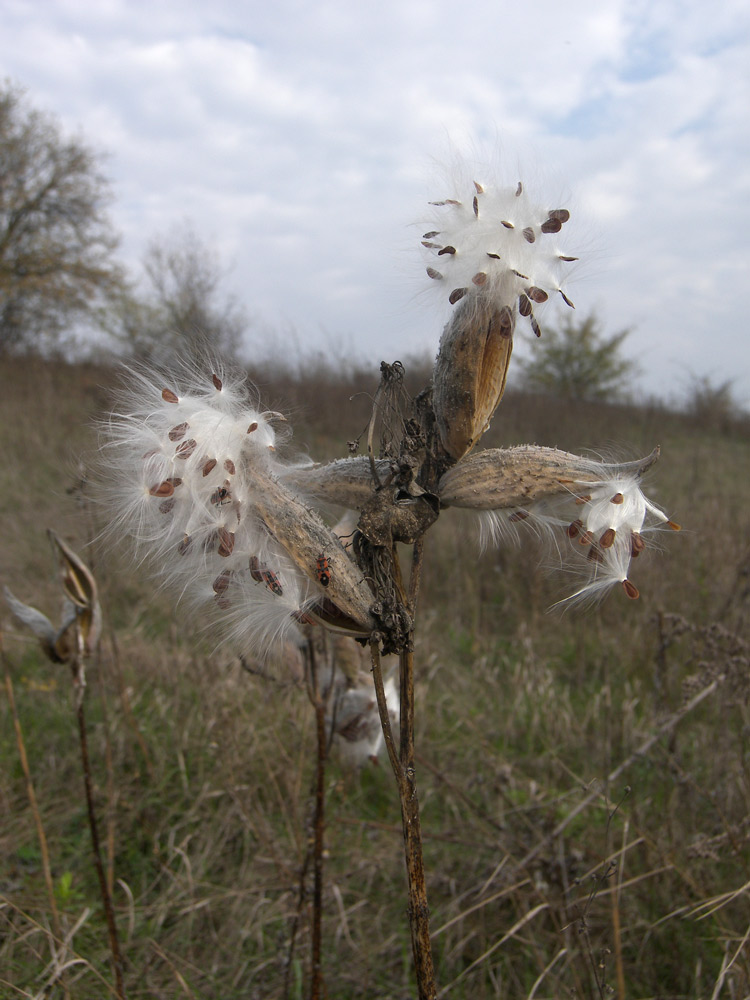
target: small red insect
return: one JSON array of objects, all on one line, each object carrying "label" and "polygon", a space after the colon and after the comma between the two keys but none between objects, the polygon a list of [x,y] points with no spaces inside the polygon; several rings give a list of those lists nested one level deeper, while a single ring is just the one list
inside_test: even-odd
[{"label": "small red insect", "polygon": [[328,558],[322,553],[320,553],[317,559],[316,567],[317,573],[317,578],[322,587],[328,587],[331,577],[331,572]]},{"label": "small red insect", "polygon": [[283,596],[283,590],[278,576],[265,565],[261,565],[257,557],[251,556],[249,564],[249,569],[251,577],[257,582],[263,582],[271,592],[278,596]]}]

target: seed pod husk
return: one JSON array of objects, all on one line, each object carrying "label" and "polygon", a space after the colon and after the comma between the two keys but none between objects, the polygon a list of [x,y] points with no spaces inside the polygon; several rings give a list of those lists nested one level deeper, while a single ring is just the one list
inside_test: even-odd
[{"label": "seed pod husk", "polygon": [[456,462],[473,448],[487,428],[504,391],[512,349],[515,312],[508,306],[499,307],[491,301],[470,295],[455,311],[443,334],[433,376],[433,405],[442,446]]},{"label": "seed pod husk", "polygon": [[[337,460],[327,464],[292,469],[283,475],[284,484],[306,496],[313,497],[318,501],[343,506],[353,510],[360,510],[371,497],[375,487],[369,458],[363,456]],[[377,474],[381,482],[386,480],[390,472],[390,462],[380,459],[375,462]]]},{"label": "seed pod husk", "polygon": [[[299,569],[318,585],[318,570],[321,554],[328,561],[329,579],[325,594],[326,601],[336,609],[350,634],[369,635],[376,625],[369,611],[374,599],[360,571],[347,554],[335,533],[284,485],[260,468],[254,468],[253,473],[254,488],[252,502],[256,512]],[[331,610],[330,618],[335,620],[336,614]]]},{"label": "seed pod husk", "polygon": [[487,449],[466,457],[442,476],[439,485],[440,505],[484,510],[521,507],[546,497],[571,491],[582,484],[594,483],[612,474],[642,475],[659,457],[659,448],[642,460],[619,464],[605,464],[555,449],[536,446],[524,446],[505,449]]}]

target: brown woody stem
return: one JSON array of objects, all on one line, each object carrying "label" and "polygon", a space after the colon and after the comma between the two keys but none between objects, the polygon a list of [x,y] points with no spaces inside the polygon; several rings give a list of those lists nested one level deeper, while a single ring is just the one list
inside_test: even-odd
[{"label": "brown woody stem", "polygon": [[310,1000],[320,1000],[324,988],[322,976],[321,951],[322,929],[322,901],[325,801],[325,766],[327,754],[327,744],[325,718],[325,702],[321,694],[314,646],[312,641],[308,639],[308,649],[310,680],[309,695],[314,708],[316,720],[317,750],[315,792],[313,860],[313,920],[312,924]]},{"label": "brown woody stem", "polygon": [[[377,702],[387,750],[397,783],[402,815],[402,826],[408,883],[408,912],[419,1000],[435,1000],[437,994],[434,973],[429,925],[429,909],[427,900],[415,766],[414,739],[414,659],[412,643],[400,653],[400,733],[398,753],[394,742],[384,690],[378,643],[374,640],[371,644],[372,667]],[[421,538],[415,543],[409,591],[409,610],[413,617],[421,572],[423,546]],[[398,588],[403,594],[403,587],[397,563],[394,559]]]},{"label": "brown woody stem", "polygon": [[86,799],[94,862],[99,883],[108,930],[110,948],[115,977],[115,990],[118,1000],[126,1000],[123,977],[123,965],[112,903],[102,862],[99,835],[94,806],[84,706],[85,681],[81,661],[73,662],[74,681],[76,697],[76,707]]}]

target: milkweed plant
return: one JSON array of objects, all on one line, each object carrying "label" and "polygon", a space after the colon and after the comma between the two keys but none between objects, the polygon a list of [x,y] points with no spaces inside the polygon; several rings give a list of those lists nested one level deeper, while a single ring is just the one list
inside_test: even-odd
[{"label": "milkweed plant", "polygon": [[[427,209],[420,239],[426,283],[449,310],[430,385],[413,400],[403,392],[400,364],[382,366],[365,453],[323,465],[292,454],[285,416],[264,408],[243,374],[214,359],[204,367],[192,361],[172,370],[127,370],[117,405],[103,430],[110,534],[127,538],[148,561],[157,579],[172,590],[197,621],[211,621],[228,637],[259,656],[314,629],[325,629],[369,646],[385,743],[399,786],[406,844],[412,940],[420,998],[435,996],[421,855],[413,750],[413,637],[424,536],[435,520],[457,506],[475,511],[484,544],[502,544],[509,534],[532,527],[579,573],[579,581],[564,601],[589,603],[615,588],[628,600],[640,597],[631,570],[654,530],[679,527],[641,491],[641,478],[658,456],[658,450],[638,462],[615,464],[534,445],[482,450],[478,446],[504,393],[517,323],[525,323],[538,338],[542,333],[537,314],[552,299],[572,309],[566,278],[578,255],[565,248],[569,210],[537,203],[521,182],[508,187],[457,179]],[[401,739],[392,736],[379,660],[380,654],[397,654],[400,665],[400,715]],[[356,511],[356,530],[341,540],[320,513],[333,505]],[[403,580],[397,545],[413,546],[410,580]]]}]

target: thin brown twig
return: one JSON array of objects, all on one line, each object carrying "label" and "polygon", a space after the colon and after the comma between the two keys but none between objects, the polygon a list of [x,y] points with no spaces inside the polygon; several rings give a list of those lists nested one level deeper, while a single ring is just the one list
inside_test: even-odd
[{"label": "thin brown twig", "polygon": [[123,965],[113,907],[102,862],[99,836],[94,804],[84,705],[86,683],[82,661],[77,657],[71,664],[73,670],[77,719],[89,825],[91,836],[93,857],[104,908],[115,979],[115,990],[118,1000],[126,1000],[123,973]]},{"label": "thin brown twig", "polygon": [[370,644],[372,671],[376,697],[384,740],[392,769],[400,789],[401,777],[401,768],[394,741],[388,708],[385,695],[379,647],[379,643],[376,638],[372,638]]},{"label": "thin brown twig", "polygon": [[311,948],[311,969],[310,1000],[320,1000],[321,992],[326,993],[322,975],[321,952],[322,930],[322,899],[325,810],[325,769],[327,753],[327,741],[325,721],[325,701],[321,696],[314,643],[309,637],[307,648],[310,682],[308,692],[315,712],[317,744],[315,788],[313,860],[313,914]]},{"label": "thin brown twig", "polygon": [[[36,828],[42,862],[43,871],[52,920],[54,939],[58,947],[64,943],[58,908],[55,897],[47,840],[42,823],[28,761],[22,729],[17,710],[10,666],[5,654],[1,630],[0,632],[0,655],[3,663],[5,683],[9,706],[11,710],[20,760],[26,783],[27,796]],[[63,973],[62,983],[65,999],[69,1000],[70,994],[66,978]]]},{"label": "thin brown twig", "polygon": [[429,917],[421,836],[421,827],[414,757],[414,658],[412,648],[400,652],[401,694],[401,723],[400,760],[402,777],[400,787],[406,862],[409,886],[409,915],[419,1000],[434,1000],[437,995],[434,973],[429,926]]},{"label": "thin brown twig", "polygon": [[371,640],[372,669],[377,702],[388,755],[396,780],[400,800],[409,896],[408,912],[419,1000],[433,1000],[437,995],[434,973],[429,927],[429,908],[427,902],[420,819],[414,764],[413,721],[413,653],[402,653],[400,657],[401,689],[401,726],[400,753],[396,752],[384,690],[378,645],[376,640]]}]

